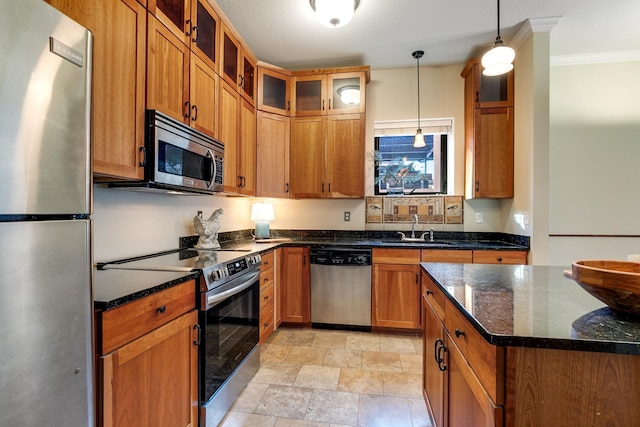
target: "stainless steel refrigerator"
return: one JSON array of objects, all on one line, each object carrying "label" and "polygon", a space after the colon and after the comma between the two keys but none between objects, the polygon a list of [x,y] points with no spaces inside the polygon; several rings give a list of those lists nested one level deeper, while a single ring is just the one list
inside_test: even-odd
[{"label": "stainless steel refrigerator", "polygon": [[91,54],[92,38],[90,32],[40,0],[0,0],[0,427],[27,426],[93,426],[92,279],[90,121]]}]

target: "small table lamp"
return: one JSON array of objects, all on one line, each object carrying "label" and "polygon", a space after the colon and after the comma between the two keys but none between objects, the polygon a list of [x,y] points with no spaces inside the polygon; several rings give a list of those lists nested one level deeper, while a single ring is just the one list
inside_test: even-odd
[{"label": "small table lamp", "polygon": [[273,205],[270,203],[255,203],[252,205],[251,216],[251,221],[255,222],[255,239],[270,238],[269,221],[275,220]]}]

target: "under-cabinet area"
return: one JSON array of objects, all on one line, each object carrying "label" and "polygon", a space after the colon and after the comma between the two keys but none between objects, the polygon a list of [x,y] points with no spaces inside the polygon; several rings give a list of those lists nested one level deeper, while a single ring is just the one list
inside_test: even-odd
[{"label": "under-cabinet area", "polygon": [[[640,408],[636,403],[640,394],[640,335],[633,323],[628,323],[583,290],[575,283],[564,278],[562,268],[537,266],[422,263],[423,361],[423,397],[436,426],[527,426],[554,425],[633,426],[640,417]],[[600,328],[593,327],[593,322],[599,323]]]}]

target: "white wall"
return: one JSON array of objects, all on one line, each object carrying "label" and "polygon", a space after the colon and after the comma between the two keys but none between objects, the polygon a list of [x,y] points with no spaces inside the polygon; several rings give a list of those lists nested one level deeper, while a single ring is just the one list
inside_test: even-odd
[{"label": "white wall", "polygon": [[550,209],[550,237],[549,241],[550,263],[556,265],[569,265],[573,260],[594,258],[611,259],[624,259],[629,253],[640,253],[640,134],[640,61],[603,64],[560,66],[551,68],[550,81]]}]

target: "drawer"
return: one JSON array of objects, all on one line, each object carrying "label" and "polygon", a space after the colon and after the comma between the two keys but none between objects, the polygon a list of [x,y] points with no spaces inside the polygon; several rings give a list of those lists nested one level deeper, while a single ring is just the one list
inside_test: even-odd
[{"label": "drawer", "polygon": [[415,265],[420,264],[420,249],[398,249],[376,248],[372,250],[372,263],[385,264],[392,264]]},{"label": "drawer", "polygon": [[172,320],[195,308],[196,296],[196,285],[194,279],[181,284],[133,301],[114,309],[101,312],[101,324],[98,328],[102,337],[99,341],[101,354],[106,354]]},{"label": "drawer", "polygon": [[260,289],[260,306],[261,308],[266,305],[269,304],[273,304],[274,302],[274,287],[273,283],[272,283]]},{"label": "drawer", "polygon": [[260,328],[259,326],[260,344],[273,332],[274,328],[274,306],[272,303],[267,305],[260,309]]},{"label": "drawer", "polygon": [[260,272],[260,287],[262,288],[268,285],[273,283],[274,279],[274,275],[275,269],[273,268],[268,268],[270,269],[262,270]]},{"label": "drawer", "polygon": [[481,250],[473,250],[473,263],[494,264],[527,264],[527,255],[526,251],[503,251]]},{"label": "drawer", "polygon": [[504,403],[504,349],[488,343],[463,316],[450,300],[445,299],[445,326],[452,341],[456,344],[463,356],[495,403],[500,404]]},{"label": "drawer", "polygon": [[473,250],[459,250],[437,249],[423,249],[421,252],[421,258],[422,262],[435,262],[458,263],[473,263]]},{"label": "drawer", "polygon": [[426,273],[422,272],[421,284],[422,290],[422,294],[430,304],[434,311],[440,319],[440,320],[444,322],[445,314],[445,297],[443,293]]},{"label": "drawer", "polygon": [[262,264],[261,265],[261,272],[268,269],[273,267],[274,265],[274,251],[270,251],[261,255]]}]

